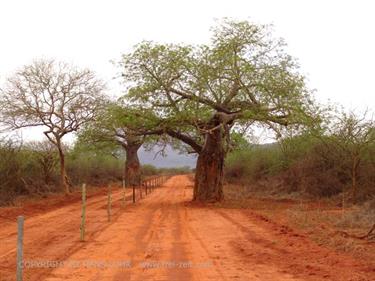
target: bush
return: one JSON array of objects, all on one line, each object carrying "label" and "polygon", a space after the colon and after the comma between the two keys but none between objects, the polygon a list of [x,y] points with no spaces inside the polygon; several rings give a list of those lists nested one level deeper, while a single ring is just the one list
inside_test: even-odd
[{"label": "bush", "polygon": [[146,165],[142,165],[141,170],[142,168],[142,175],[145,177],[156,175],[158,174],[158,169],[154,166],[150,164],[144,164]]},{"label": "bush", "polygon": [[121,181],[123,176],[124,163],[124,159],[110,153],[104,149],[102,150],[80,144],[75,146],[72,150],[67,152],[67,172],[73,185],[79,185],[83,183],[86,183],[90,185],[102,185],[112,181]]},{"label": "bush", "polygon": [[[225,171],[228,182],[257,183],[270,177],[277,178],[278,182],[271,181],[282,187],[280,191],[289,193],[298,192],[318,197],[329,197],[339,193],[353,191],[353,164],[357,163],[355,177],[358,193],[352,197],[353,201],[363,201],[371,198],[375,191],[375,139],[367,138],[365,142],[360,140],[350,141],[349,135],[346,139],[344,132],[340,129],[340,139],[334,135],[319,135],[305,134],[284,139],[279,144],[254,146],[233,151],[227,156]],[[269,193],[270,189],[275,189],[275,185],[270,184],[262,185]],[[348,126],[344,124],[339,126]]]},{"label": "bush", "polygon": [[187,166],[182,166],[184,167],[163,168],[159,168],[158,170],[159,174],[166,174],[173,175],[184,174],[188,174],[192,173],[192,172],[191,168]]},{"label": "bush", "polygon": [[[46,193],[59,191],[58,161],[55,148],[47,142],[35,142],[23,144],[19,142],[4,139],[0,139],[0,205],[11,204],[18,195],[42,195]],[[104,151],[97,150],[93,151],[85,147],[77,147],[67,151],[66,157],[68,174],[73,185],[78,185],[84,182],[90,185],[101,185],[115,180],[121,181],[122,177],[124,160],[116,158]]]},{"label": "bush", "polygon": [[44,162],[40,161],[39,154],[40,151],[34,150],[28,145],[21,145],[21,143],[14,140],[6,139],[2,139],[0,142],[0,175],[1,179],[0,184],[0,204],[11,204],[16,196],[21,195],[35,194],[37,195],[56,190],[56,177],[50,174],[46,183],[45,171]]},{"label": "bush", "polygon": [[16,194],[20,194],[23,190],[23,184],[20,177],[21,171],[21,162],[19,156],[19,146],[9,140],[2,139],[0,143],[0,175],[1,179],[0,184],[0,193],[1,203],[9,202],[13,199]]},{"label": "bush", "polygon": [[273,145],[256,146],[239,150],[236,150],[230,153],[226,159],[225,166],[225,172],[227,179],[232,181],[236,179],[242,180],[255,181],[267,176],[276,174],[283,169],[282,156],[280,148],[277,144],[271,144]]},{"label": "bush", "polygon": [[158,168],[154,166],[149,164],[144,164],[146,165],[142,165],[142,175],[145,177],[157,175],[162,174],[174,175],[179,174],[187,174],[192,173],[192,171],[190,167],[186,166],[182,167],[170,168]]}]

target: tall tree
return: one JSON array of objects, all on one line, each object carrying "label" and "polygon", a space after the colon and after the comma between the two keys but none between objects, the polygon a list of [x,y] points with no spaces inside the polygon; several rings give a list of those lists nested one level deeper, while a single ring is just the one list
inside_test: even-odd
[{"label": "tall tree", "polygon": [[52,60],[36,60],[31,64],[20,68],[13,76],[8,79],[5,87],[2,91],[0,103],[2,108],[1,113],[3,121],[12,129],[41,126],[45,128],[44,134],[51,143],[55,145],[59,153],[61,184],[62,188],[66,193],[70,192],[70,184],[65,167],[65,156],[62,141],[63,137],[68,134],[76,131],[83,125],[95,119],[97,113],[99,109],[103,104],[103,95],[104,85],[102,81],[96,78],[94,73],[87,69],[79,69],[70,65]]},{"label": "tall tree", "polygon": [[267,26],[254,25],[246,21],[225,21],[214,29],[210,44],[201,46],[167,45],[144,42],[138,45],[132,53],[123,55],[121,63],[124,78],[129,88],[128,101],[149,109],[157,119],[161,120],[161,126],[165,133],[177,138],[189,145],[198,155],[194,193],[194,199],[202,201],[216,201],[222,199],[223,171],[224,159],[231,142],[231,131],[240,129],[244,132],[254,124],[265,126],[276,130],[281,126],[302,124],[311,121],[312,103],[309,91],[305,88],[304,77],[298,73],[298,64],[282,49],[285,45],[282,39],[273,39]]}]

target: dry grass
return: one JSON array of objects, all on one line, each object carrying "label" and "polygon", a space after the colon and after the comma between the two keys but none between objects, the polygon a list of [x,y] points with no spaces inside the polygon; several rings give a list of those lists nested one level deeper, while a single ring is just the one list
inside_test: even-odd
[{"label": "dry grass", "polygon": [[339,233],[349,233],[353,235],[362,235],[366,233],[374,222],[375,219],[371,213],[364,209],[335,210],[329,209],[309,209],[307,204],[301,204],[303,205],[287,210],[286,212],[288,220],[293,227],[300,229],[309,234],[310,238],[319,244],[332,248],[339,251],[349,253],[357,257],[366,258],[368,251],[368,241],[348,237],[344,237]]},{"label": "dry grass", "polygon": [[307,234],[309,237],[320,245],[361,258],[375,261],[375,241],[369,241],[347,237],[343,237],[340,233],[345,232],[354,235],[362,235],[366,234],[375,222],[375,200],[361,206],[351,206],[342,208],[337,202],[330,200],[313,201],[305,199],[285,198],[279,196],[275,198],[258,191],[254,191],[244,186],[228,185],[224,188],[226,201],[221,206],[233,208],[245,208],[250,209],[265,216],[274,221],[289,225],[291,227]]}]

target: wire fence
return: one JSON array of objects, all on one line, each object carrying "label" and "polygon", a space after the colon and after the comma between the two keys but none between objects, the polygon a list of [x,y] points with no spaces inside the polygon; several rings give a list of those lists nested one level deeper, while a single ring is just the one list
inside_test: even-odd
[{"label": "wire fence", "polygon": [[[125,182],[123,179],[121,191],[122,195],[120,199],[121,201],[121,206],[125,207],[129,197],[133,204],[139,201],[147,196],[153,192],[157,188],[163,185],[172,175],[160,175],[147,178],[142,180],[138,186],[134,185],[130,187],[131,189],[131,195],[127,196],[128,187],[125,186]],[[23,241],[24,233],[24,226],[25,216],[18,216],[17,221],[17,230],[16,263],[16,281],[23,281],[23,259],[24,245]],[[79,231],[80,241],[83,242],[87,241],[86,235],[86,214],[88,209],[87,200],[87,193],[86,184],[82,184],[82,191],[81,189],[82,197],[81,220]],[[114,215],[112,211],[112,206],[115,201],[113,199],[113,190],[111,185],[108,185],[107,190],[107,195],[106,199],[107,203],[107,216],[109,224],[112,220],[112,216]]]}]

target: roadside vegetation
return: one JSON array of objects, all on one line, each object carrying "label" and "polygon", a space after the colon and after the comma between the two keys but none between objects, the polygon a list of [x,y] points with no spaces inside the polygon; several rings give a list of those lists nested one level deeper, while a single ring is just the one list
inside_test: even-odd
[{"label": "roadside vegetation", "polygon": [[324,130],[313,130],[294,136],[285,137],[274,143],[260,145],[247,143],[229,153],[226,163],[225,171],[227,184],[224,190],[227,201],[223,205],[231,207],[249,209],[280,225],[286,225],[303,233],[319,244],[350,254],[362,259],[374,260],[375,222],[375,124],[372,116],[368,114],[362,115],[357,115],[352,112],[336,114],[336,118],[332,118]]},{"label": "roadside vegetation", "polygon": [[[59,184],[58,152],[54,148],[48,141],[24,143],[17,141],[4,138],[0,140],[0,172],[2,180],[0,182],[0,205],[12,205],[17,197],[21,196],[26,197],[44,197],[49,194],[61,191]],[[124,173],[125,154],[118,152],[117,155],[107,149],[101,149],[77,145],[70,147],[65,147],[66,155],[66,169],[69,174],[73,192],[83,183],[87,183],[89,187],[98,187],[105,186],[111,183],[121,183]],[[143,178],[163,174],[184,174],[191,173],[190,167],[170,168],[158,168],[152,165],[148,164],[141,167],[141,174]]]},{"label": "roadside vegetation", "polygon": [[331,122],[324,131],[310,131],[294,136],[281,138],[278,142],[263,145],[249,144],[240,149],[236,149],[229,153],[226,163],[226,175],[227,181],[246,185],[251,190],[263,192],[269,194],[282,194],[292,196],[302,196],[312,198],[331,198],[339,195],[344,197],[346,202],[355,203],[375,199],[375,123],[371,116],[359,117],[353,113],[347,114],[341,112],[336,120]]}]

